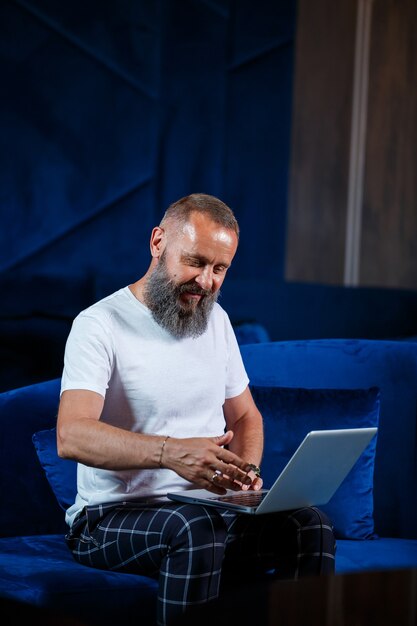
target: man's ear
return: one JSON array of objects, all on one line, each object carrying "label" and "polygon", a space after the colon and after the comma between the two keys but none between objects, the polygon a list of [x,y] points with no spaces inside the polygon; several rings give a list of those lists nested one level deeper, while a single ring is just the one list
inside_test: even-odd
[{"label": "man's ear", "polygon": [[153,228],[150,239],[150,249],[152,257],[159,258],[162,254],[166,246],[166,234],[164,229],[159,226]]}]

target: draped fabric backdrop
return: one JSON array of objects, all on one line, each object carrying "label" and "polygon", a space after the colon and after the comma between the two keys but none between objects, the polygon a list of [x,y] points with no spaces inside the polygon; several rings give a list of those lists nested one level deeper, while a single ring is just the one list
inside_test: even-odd
[{"label": "draped fabric backdrop", "polygon": [[0,37],[2,88],[0,124],[2,141],[0,172],[1,214],[0,270],[72,276],[79,275],[138,277],[149,262],[149,234],[169,203],[193,191],[218,195],[235,210],[242,229],[242,245],[233,270],[236,277],[255,278],[262,269],[263,276],[272,279],[283,276],[283,267],[289,155],[295,7],[293,0],[139,0],[2,0],[0,7]]},{"label": "draped fabric backdrop", "polygon": [[[0,391],[61,375],[64,346],[74,316],[89,304],[140,277],[150,264],[149,235],[170,203],[193,191],[217,195],[233,208],[241,226],[241,243],[219,298],[235,326],[241,321],[261,323],[272,340],[330,337],[391,337],[417,335],[417,293],[285,282],[284,276],[291,141],[294,119],[293,90],[295,67],[295,43],[300,3],[295,0],[7,0],[0,0],[0,225]],[[301,235],[311,223],[321,231],[320,206],[314,206],[309,214],[311,202],[304,211],[307,220],[298,224]],[[323,256],[323,247],[315,243],[314,229],[309,235],[314,253]],[[320,158],[320,144],[306,165]],[[301,171],[308,156],[299,149]],[[291,250],[292,260],[299,256],[299,246]],[[305,181],[296,179],[303,194]]]}]

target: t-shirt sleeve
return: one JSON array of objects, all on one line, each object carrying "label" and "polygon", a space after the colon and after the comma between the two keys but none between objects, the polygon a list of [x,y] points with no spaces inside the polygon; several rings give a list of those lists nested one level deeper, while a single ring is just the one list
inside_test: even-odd
[{"label": "t-shirt sleeve", "polygon": [[74,321],[66,343],[64,358],[64,365],[61,383],[61,395],[64,390],[81,389],[94,391],[105,397],[107,387],[112,373],[113,359],[112,338],[109,329],[104,320],[87,313],[80,313]]},{"label": "t-shirt sleeve", "polygon": [[249,383],[249,379],[244,365],[240,350],[231,322],[226,314],[226,331],[229,350],[229,355],[227,373],[225,395],[226,399],[238,396],[245,390]]}]

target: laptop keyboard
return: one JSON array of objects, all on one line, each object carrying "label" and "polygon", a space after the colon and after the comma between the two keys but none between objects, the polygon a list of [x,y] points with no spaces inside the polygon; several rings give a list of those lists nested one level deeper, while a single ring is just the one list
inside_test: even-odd
[{"label": "laptop keyboard", "polygon": [[217,500],[223,502],[228,502],[236,504],[241,504],[247,506],[258,506],[267,494],[265,492],[261,493],[253,491],[243,491],[241,492],[237,492],[233,494],[221,496],[211,496],[210,499]]}]

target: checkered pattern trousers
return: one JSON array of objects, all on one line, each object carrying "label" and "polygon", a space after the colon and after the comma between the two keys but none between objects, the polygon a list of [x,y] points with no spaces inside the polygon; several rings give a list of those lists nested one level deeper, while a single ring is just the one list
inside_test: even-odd
[{"label": "checkered pattern trousers", "polygon": [[314,506],[284,513],[255,516],[238,514],[210,507],[170,502],[154,504],[135,502],[123,502],[86,507],[76,519],[66,539],[74,558],[82,564],[95,568],[143,575],[159,580],[156,623],[160,626],[172,624],[190,607],[216,599],[228,581],[251,580],[268,572],[281,579],[291,579],[334,572],[335,542],[332,526],[326,515]]}]

